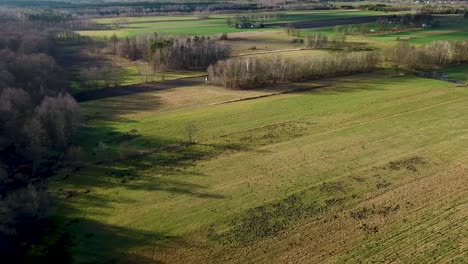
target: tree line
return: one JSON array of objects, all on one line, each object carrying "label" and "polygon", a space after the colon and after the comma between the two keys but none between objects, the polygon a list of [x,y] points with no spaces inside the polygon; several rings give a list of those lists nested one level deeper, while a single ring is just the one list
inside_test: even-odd
[{"label": "tree line", "polygon": [[432,27],[436,27],[440,25],[440,21],[434,18],[431,14],[421,13],[417,13],[413,14],[408,14],[400,16],[395,15],[391,17],[383,18],[378,18],[374,24],[367,24],[345,25],[339,25],[334,27],[334,31],[337,33],[342,33],[347,35],[352,34],[360,33],[361,34],[378,33],[389,32],[397,32],[410,29],[421,28],[423,24]]},{"label": "tree line", "polygon": [[429,44],[419,47],[411,45],[407,42],[402,42],[392,47],[385,50],[383,56],[385,60],[390,63],[395,70],[431,70],[453,64],[465,63],[468,62],[468,41],[436,41]]},{"label": "tree line", "polygon": [[246,0],[240,1],[228,0],[230,1],[186,1],[172,0],[160,2],[161,1],[135,1],[131,0],[103,1],[79,1],[71,0],[59,1],[37,0],[24,0],[20,1],[14,0],[3,0],[4,4],[9,6],[21,8],[50,9],[57,10],[70,13],[77,17],[99,17],[103,16],[107,17],[130,16],[165,15],[187,14],[199,12],[220,13],[224,13],[229,12],[234,13],[238,11],[244,12],[255,11],[305,10],[320,9],[333,9],[332,5],[315,1],[273,1],[269,0],[251,1]]},{"label": "tree line", "polygon": [[467,8],[461,2],[458,4],[452,2],[452,5],[440,4],[433,4],[415,5],[410,3],[390,4],[391,5],[381,3],[371,4],[361,4],[356,6],[356,8],[362,10],[391,12],[400,11],[408,11],[415,10],[419,12],[425,13],[436,14],[460,14],[464,13]]},{"label": "tree line", "polygon": [[304,38],[304,46],[307,48],[321,48],[326,47],[326,46],[328,43],[328,39],[327,35],[319,33],[320,34],[309,35],[305,35]]},{"label": "tree line", "polygon": [[415,71],[436,69],[448,65],[468,62],[468,41],[437,41],[421,47],[413,46],[406,42],[400,43],[381,52],[371,52],[337,53],[306,58],[287,59],[276,56],[256,58],[236,58],[220,61],[208,68],[208,81],[212,84],[238,89],[249,89],[276,83],[293,82],[363,72],[368,72],[376,69],[380,63],[388,64],[398,71],[403,70]]},{"label": "tree line", "polygon": [[226,24],[231,27],[235,27],[235,25],[239,25],[248,23],[257,25],[257,27],[263,27],[265,22],[268,21],[276,20],[280,19],[284,19],[288,16],[286,14],[276,13],[269,13],[263,14],[259,14],[237,15],[232,17],[228,17],[226,20]]},{"label": "tree line", "polygon": [[149,62],[152,66],[154,72],[163,72],[168,69],[183,69],[187,70],[198,69],[206,69],[209,65],[221,60],[229,57],[231,50],[228,45],[209,37],[198,36],[183,38],[169,38],[156,34],[147,36],[130,38],[128,37],[121,39],[114,35],[108,40],[108,49],[112,53],[131,60],[143,60]]},{"label": "tree line", "polygon": [[208,81],[213,84],[219,85],[231,88],[243,89],[254,88],[270,84],[307,80],[324,77],[328,77],[346,74],[371,71],[377,66],[378,59],[375,53],[371,52],[339,53],[306,58],[292,59],[281,58],[277,56],[257,58],[235,58],[221,61],[213,65],[208,68]]},{"label": "tree line", "polygon": [[20,19],[7,11],[0,13],[0,17],[9,17],[0,21],[0,189],[0,256],[2,260],[14,259],[21,262],[20,258],[40,231],[47,217],[48,201],[44,180],[53,174],[59,163],[69,152],[80,124],[80,117],[78,104],[67,92],[61,69],[53,57],[55,50],[54,29],[43,24]]}]

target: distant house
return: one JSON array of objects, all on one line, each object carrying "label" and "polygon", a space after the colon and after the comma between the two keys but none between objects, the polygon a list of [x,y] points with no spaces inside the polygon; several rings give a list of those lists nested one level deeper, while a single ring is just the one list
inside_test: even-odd
[{"label": "distant house", "polygon": [[422,26],[422,28],[432,28],[432,24],[430,23],[424,23],[420,26]]},{"label": "distant house", "polygon": [[263,28],[264,26],[264,24],[260,22],[261,23],[240,22],[242,23],[236,23],[231,25],[231,27],[237,28],[240,29],[259,28]]}]

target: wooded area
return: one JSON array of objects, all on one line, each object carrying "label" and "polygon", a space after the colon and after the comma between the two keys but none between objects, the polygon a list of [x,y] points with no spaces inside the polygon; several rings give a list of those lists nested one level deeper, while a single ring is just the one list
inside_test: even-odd
[{"label": "wooded area", "polygon": [[210,65],[220,60],[228,58],[231,50],[229,46],[209,37],[202,36],[198,36],[183,38],[170,38],[154,34],[147,36],[132,38],[127,37],[123,39],[118,39],[115,35],[111,37],[108,43],[108,48],[112,53],[131,60],[144,60],[151,63],[154,72],[163,72],[168,69],[205,69]]},{"label": "wooded area", "polygon": [[55,25],[19,19],[12,13],[2,12],[0,26],[0,191],[0,255],[3,260],[18,259],[47,224],[48,196],[45,189],[44,180],[53,175],[57,166],[66,158],[80,125],[80,113],[78,104],[67,92],[65,81],[60,67],[53,58],[55,47],[54,32],[60,29]]},{"label": "wooded area", "polygon": [[368,52],[364,53],[339,53],[330,55],[318,56],[308,58],[292,59],[287,59],[276,56],[265,58],[236,58],[218,62],[208,68],[208,78],[210,83],[232,88],[253,88],[274,83],[299,81],[359,72],[364,72],[372,70],[377,66],[378,58],[375,53]]},{"label": "wooded area", "polygon": [[[438,41],[422,47],[416,47],[404,42],[400,43],[381,52],[368,52],[340,53],[296,59],[287,59],[276,56],[264,58],[235,58],[222,61],[208,68],[208,78],[211,83],[232,88],[249,89],[274,83],[301,81],[347,74],[375,70],[379,62],[389,63],[397,70],[430,70],[439,67],[468,61],[468,41]],[[306,36],[306,46],[322,47],[327,37],[315,36]]]}]

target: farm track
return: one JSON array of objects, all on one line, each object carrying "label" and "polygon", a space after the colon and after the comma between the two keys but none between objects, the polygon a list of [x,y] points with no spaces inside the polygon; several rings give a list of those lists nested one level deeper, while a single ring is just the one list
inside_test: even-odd
[{"label": "farm track", "polygon": [[[298,88],[285,91],[271,93],[262,95],[247,97],[236,99],[209,104],[211,105],[209,106],[226,104],[232,103],[246,101],[264,98],[273,96],[282,95],[293,93],[298,93],[326,87],[331,85],[329,84],[322,84],[322,85],[304,88]],[[295,83],[291,83],[292,86]]]}]

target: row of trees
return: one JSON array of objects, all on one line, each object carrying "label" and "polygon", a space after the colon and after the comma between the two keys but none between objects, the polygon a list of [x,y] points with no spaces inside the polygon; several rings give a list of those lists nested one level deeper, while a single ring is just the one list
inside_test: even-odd
[{"label": "row of trees", "polygon": [[426,14],[418,13],[416,14],[409,14],[401,16],[396,16],[384,18],[378,18],[374,25],[367,24],[345,25],[339,25],[334,27],[334,31],[337,33],[350,34],[354,34],[358,33],[363,34],[378,32],[378,33],[389,32],[397,32],[399,31],[417,28],[421,28],[423,24],[433,27],[440,26],[440,21],[434,19],[434,17],[430,14]]},{"label": "row of trees", "polygon": [[[25,251],[33,237],[37,236],[42,222],[47,216],[48,201],[43,180],[52,174],[59,160],[61,160],[73,142],[74,136],[78,131],[80,117],[78,103],[64,90],[63,74],[52,56],[54,49],[54,31],[40,23],[31,22],[10,16],[8,21],[0,21],[0,212],[0,258],[7,262],[10,256],[16,258]],[[10,15],[0,12],[0,17]]]},{"label": "row of trees", "polygon": [[286,59],[278,57],[246,58],[234,58],[218,62],[208,68],[208,79],[210,83],[231,88],[246,89],[276,83],[298,81],[361,72],[366,72],[374,70],[380,62],[392,65],[395,70],[428,70],[449,65],[468,62],[468,41],[439,41],[420,47],[415,47],[406,42],[387,49],[383,53],[369,52],[340,53],[297,59]]},{"label": "row of trees", "polygon": [[458,14],[463,13],[466,9],[461,2],[458,6],[457,4],[447,5],[433,4],[417,5],[413,5],[410,3],[389,4],[377,3],[375,4],[362,4],[357,6],[358,9],[362,10],[383,11],[387,12],[404,11],[409,11],[411,10],[424,13],[439,14]]},{"label": "row of trees", "polygon": [[206,69],[209,65],[226,58],[229,57],[231,51],[229,46],[220,41],[202,36],[189,37],[185,39],[181,38],[166,38],[155,34],[152,36],[146,36],[142,37],[118,39],[116,36],[112,36],[109,41],[108,46],[113,53],[131,60],[144,60],[150,62],[155,71],[163,71],[167,69]]},{"label": "row of trees", "polygon": [[411,7],[410,6],[398,5],[388,5],[380,3],[376,4],[367,4],[359,5],[358,4],[357,9],[364,10],[369,11],[367,10],[374,11],[381,11],[390,12],[403,11],[407,11],[411,10]]},{"label": "row of trees", "polygon": [[160,1],[135,1],[131,0],[109,1],[78,1],[74,0],[56,1],[23,0],[21,1],[8,1],[9,6],[15,6],[20,8],[49,9],[60,10],[65,13],[70,13],[76,16],[82,17],[113,16],[138,16],[179,14],[198,13],[219,13],[241,11],[243,13],[253,11],[298,10],[329,9],[333,8],[330,4],[313,1],[275,1],[268,0],[252,1],[246,0],[240,1],[236,0],[222,1],[207,1],[203,0],[197,1],[182,1],[178,0]]},{"label": "row of trees", "polygon": [[446,5],[425,5],[419,8],[418,9],[417,11],[421,13],[434,14],[464,14],[468,9],[467,7],[462,4],[458,6],[454,5],[450,6]]},{"label": "row of trees", "polygon": [[258,24],[262,24],[268,21],[276,20],[280,19],[284,19],[286,18],[286,14],[276,13],[267,13],[263,14],[257,14],[241,15],[237,15],[233,17],[228,17],[225,23],[229,26],[237,25],[247,23]]},{"label": "row of trees", "polygon": [[468,41],[437,41],[421,47],[415,47],[406,42],[400,43],[393,47],[389,48],[384,51],[384,59],[391,64],[395,70],[430,70],[445,66],[452,64],[464,63],[468,62]]},{"label": "row of trees", "polygon": [[307,48],[322,48],[326,47],[328,43],[328,39],[327,35],[319,33],[317,34],[309,35],[305,35],[304,38],[304,46]]},{"label": "row of trees", "polygon": [[38,10],[36,11],[30,11],[23,14],[30,20],[33,21],[60,22],[62,22],[71,20],[73,16],[69,13],[65,13],[57,12],[50,10]]},{"label": "row of trees", "polygon": [[306,80],[322,77],[326,77],[361,72],[366,72],[372,70],[376,67],[378,60],[376,54],[372,52],[362,52],[358,53],[341,53],[297,59],[288,59],[277,57],[278,56],[263,58],[236,58],[218,62],[208,68],[208,79],[210,83],[227,87],[240,89],[253,88],[268,84]]}]

